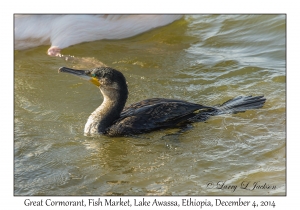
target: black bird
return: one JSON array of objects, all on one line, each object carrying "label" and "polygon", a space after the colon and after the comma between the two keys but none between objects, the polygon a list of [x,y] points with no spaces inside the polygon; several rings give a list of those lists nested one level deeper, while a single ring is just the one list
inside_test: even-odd
[{"label": "black bird", "polygon": [[109,67],[102,67],[89,70],[77,70],[65,67],[61,67],[58,71],[72,74],[88,80],[99,87],[104,98],[103,102],[89,117],[85,126],[84,133],[88,135],[102,134],[110,136],[123,136],[144,133],[159,129],[181,126],[189,123],[205,121],[211,116],[223,114],[227,114],[241,112],[251,109],[257,109],[262,107],[266,100],[263,96],[240,96],[227,101],[221,105],[211,106],[206,106],[181,100],[160,98],[156,98],[148,99],[132,104],[127,107],[125,105],[128,95],[128,90],[125,78],[121,72]]}]

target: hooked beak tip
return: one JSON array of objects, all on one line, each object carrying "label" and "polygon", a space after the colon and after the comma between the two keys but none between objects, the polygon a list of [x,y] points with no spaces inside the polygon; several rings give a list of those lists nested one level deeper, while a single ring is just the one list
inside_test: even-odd
[{"label": "hooked beak tip", "polygon": [[58,69],[58,73],[62,72],[62,69],[65,67],[61,67]]}]

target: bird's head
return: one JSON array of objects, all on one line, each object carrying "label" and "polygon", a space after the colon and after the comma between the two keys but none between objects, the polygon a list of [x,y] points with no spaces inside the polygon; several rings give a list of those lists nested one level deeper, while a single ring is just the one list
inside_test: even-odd
[{"label": "bird's head", "polygon": [[100,88],[101,91],[104,96],[108,96],[109,98],[113,97],[113,95],[117,94],[126,95],[126,99],[127,98],[128,92],[127,87],[126,80],[124,76],[121,72],[109,67],[101,67],[89,70],[78,70],[65,67],[60,67],[58,71],[68,73],[74,75],[91,82],[95,85]]}]

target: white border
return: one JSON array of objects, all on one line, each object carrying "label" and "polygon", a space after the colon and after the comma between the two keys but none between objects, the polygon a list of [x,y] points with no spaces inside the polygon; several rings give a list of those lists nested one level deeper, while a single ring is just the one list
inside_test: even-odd
[{"label": "white border", "polygon": [[[287,176],[287,196],[275,197],[241,197],[244,200],[256,201],[269,200],[276,200],[276,209],[283,209],[289,206],[298,206],[298,198],[297,194],[298,190],[299,182],[296,177],[299,173],[299,140],[296,136],[299,128],[299,121],[298,117],[299,109],[298,95],[299,73],[299,24],[299,7],[296,1],[262,0],[255,0],[247,1],[235,0],[231,1],[219,0],[202,1],[198,0],[170,1],[153,0],[149,1],[132,1],[128,0],[108,1],[59,1],[55,0],[47,1],[34,1],[30,0],[22,1],[18,0],[2,4],[1,14],[0,18],[2,27],[1,34],[2,41],[1,56],[1,72],[2,76],[0,89],[2,101],[1,106],[1,129],[3,137],[1,140],[1,149],[0,153],[1,157],[1,205],[3,209],[32,209],[32,207],[25,207],[23,203],[26,197],[14,197],[13,193],[13,91],[13,13],[180,13],[184,14],[195,13],[205,13],[209,14],[214,13],[287,13],[287,121]],[[51,199],[64,200],[70,200],[79,199],[79,197],[51,197]],[[224,200],[235,200],[240,197],[221,197]],[[207,200],[213,200],[219,197],[214,197],[208,196]],[[182,199],[179,197],[175,197],[171,199]],[[34,197],[35,200],[40,197]],[[132,200],[136,197],[130,197]]]}]

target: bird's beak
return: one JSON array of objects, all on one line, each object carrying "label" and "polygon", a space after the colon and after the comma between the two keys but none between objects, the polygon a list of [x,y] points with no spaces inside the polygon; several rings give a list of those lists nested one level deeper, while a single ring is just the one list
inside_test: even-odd
[{"label": "bird's beak", "polygon": [[91,82],[97,86],[99,87],[100,85],[99,81],[98,80],[98,79],[91,75],[91,70],[78,70],[65,67],[60,67],[58,70],[58,72],[62,72],[69,73],[73,75],[77,76],[83,79],[87,80]]}]

